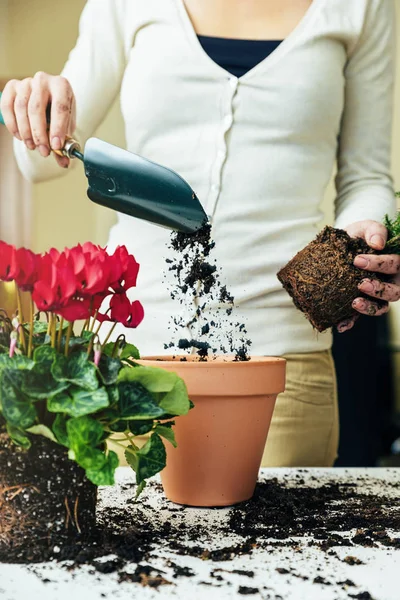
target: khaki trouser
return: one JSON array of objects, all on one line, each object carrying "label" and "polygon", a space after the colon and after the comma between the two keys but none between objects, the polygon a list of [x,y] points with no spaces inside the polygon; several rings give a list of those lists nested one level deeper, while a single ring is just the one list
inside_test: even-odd
[{"label": "khaki trouser", "polygon": [[287,362],[286,391],[278,396],[262,461],[263,467],[285,467],[332,466],[336,458],[339,438],[339,428],[336,377],[334,364],[331,351],[313,353],[285,355]]},{"label": "khaki trouser", "polygon": [[[278,396],[262,461],[262,467],[283,467],[332,466],[337,456],[339,431],[336,380],[335,370],[331,352],[326,351],[314,353],[285,355],[287,362],[286,391]],[[110,447],[118,453],[122,464],[126,464],[122,450],[110,442]],[[140,447],[147,439],[147,435],[136,439]]]}]

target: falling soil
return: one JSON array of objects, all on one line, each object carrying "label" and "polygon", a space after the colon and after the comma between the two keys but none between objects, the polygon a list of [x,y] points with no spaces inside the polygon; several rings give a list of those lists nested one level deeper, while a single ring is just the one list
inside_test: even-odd
[{"label": "falling soil", "polygon": [[[33,436],[32,445],[28,452],[14,445],[5,433],[0,433],[0,563],[9,557],[16,562],[27,560],[38,561],[55,542],[63,544],[66,539],[84,537],[95,525],[95,511],[97,496],[97,488],[86,479],[84,472],[76,463],[68,459],[67,453],[64,448],[41,436]],[[35,539],[35,548],[31,543]]]},{"label": "falling soil", "polygon": [[[213,528],[201,521],[196,524],[190,518],[191,508],[176,507],[164,499],[156,507],[144,499],[134,502],[135,484],[125,483],[121,489],[128,498],[122,507],[106,507],[99,512],[97,525],[86,539],[76,540],[58,539],[56,548],[49,546],[43,539],[37,541],[35,552],[32,551],[32,538],[23,553],[3,552],[0,556],[2,562],[67,561],[65,568],[73,571],[83,564],[89,565],[98,573],[116,573],[118,581],[156,588],[173,584],[176,579],[193,577],[196,573],[194,562],[190,568],[180,566],[170,559],[167,564],[172,570],[172,575],[153,565],[155,547],[166,548],[176,556],[189,556],[216,565],[211,571],[209,580],[200,582],[205,586],[230,585],[224,577],[225,573],[235,573],[243,577],[237,593],[252,596],[260,590],[253,584],[254,572],[229,567],[238,556],[252,554],[257,547],[270,551],[275,548],[301,553],[305,543],[324,553],[327,561],[341,560],[334,548],[343,547],[349,550],[344,562],[356,569],[361,562],[351,554],[357,546],[400,549],[400,538],[391,532],[400,530],[400,508],[396,493],[391,497],[372,494],[368,489],[369,480],[359,477],[352,483],[329,482],[319,486],[316,477],[311,476],[311,485],[307,487],[300,476],[289,483],[272,479],[258,484],[253,498],[231,509],[227,520]],[[317,586],[339,586],[349,591],[355,599],[372,599],[367,590],[358,591],[352,579],[335,580],[296,571],[288,564],[275,570],[283,577],[291,576],[303,580],[308,580]],[[210,550],[211,541],[217,538],[223,543],[224,537],[233,535],[235,540],[217,550]],[[156,493],[161,494],[161,484],[150,482]],[[400,483],[385,484],[387,491],[389,487],[400,491]],[[168,510],[168,517],[160,518],[162,510]],[[364,493],[358,490],[364,485],[368,490]]]},{"label": "falling soil", "polygon": [[[364,240],[351,238],[344,230],[327,227],[309,244],[303,249],[283,268],[279,272],[277,276],[285,289],[291,296],[296,307],[304,313],[315,329],[321,332],[351,318],[357,313],[352,306],[353,300],[358,297],[367,297],[357,288],[364,278],[377,279],[376,273],[361,270],[353,265],[353,261],[358,254],[370,254],[375,253]],[[381,275],[380,280],[388,280],[385,276]],[[381,301],[377,300],[378,306]]]},{"label": "falling soil", "polygon": [[[168,270],[174,275],[174,287],[170,291],[171,297],[182,305],[191,316],[187,321],[183,316],[173,321],[174,331],[180,335],[178,341],[171,341],[165,344],[165,349],[172,348],[178,348],[182,350],[194,350],[205,361],[210,355],[223,354],[234,355],[236,361],[245,361],[250,359],[248,355],[251,342],[247,338],[247,332],[244,324],[231,320],[234,309],[234,298],[220,281],[219,270],[215,262],[209,258],[215,244],[211,239],[211,226],[207,224],[192,235],[179,232],[172,232],[170,248],[174,253],[174,258],[167,258]],[[194,336],[189,338],[181,337],[184,328],[197,332]],[[208,310],[213,311],[212,316],[208,316]]]}]

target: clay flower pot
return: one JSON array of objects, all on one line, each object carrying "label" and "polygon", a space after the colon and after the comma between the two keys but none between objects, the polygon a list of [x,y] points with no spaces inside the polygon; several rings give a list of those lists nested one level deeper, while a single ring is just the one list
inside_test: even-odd
[{"label": "clay flower pot", "polygon": [[220,357],[206,361],[199,360],[197,356],[177,357],[147,357],[137,362],[144,365],[161,367],[175,372],[185,381],[189,396],[195,406],[187,415],[176,418],[175,434],[178,448],[167,443],[167,467],[160,473],[166,497],[176,503],[193,506],[215,507],[232,505],[249,499],[253,495],[277,395],[285,389],[286,362],[283,358],[265,357],[253,357],[247,362],[234,361],[232,357]]}]

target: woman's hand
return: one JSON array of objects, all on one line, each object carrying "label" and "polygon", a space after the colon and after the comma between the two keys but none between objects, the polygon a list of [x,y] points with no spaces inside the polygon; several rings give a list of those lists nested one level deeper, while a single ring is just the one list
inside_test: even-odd
[{"label": "woman's hand", "polygon": [[[359,313],[371,316],[379,316],[389,311],[389,303],[400,300],[400,255],[381,254],[377,255],[365,255],[361,254],[355,258],[354,265],[360,269],[394,276],[390,284],[366,278],[359,284],[359,290],[372,298],[369,300],[365,298],[356,298],[353,302],[353,308]],[[387,229],[380,223],[369,219],[352,224],[345,228],[350,237],[364,239],[372,249],[379,251],[383,250],[387,241]],[[351,329],[359,316],[355,315],[354,317],[339,324],[337,328],[340,333]],[[374,297],[381,301],[380,306],[374,302]],[[385,305],[381,304],[383,300]]]},{"label": "woman's hand", "polygon": [[[7,128],[14,137],[24,142],[29,150],[33,150],[37,148],[43,157],[48,157],[52,150],[61,150],[64,146],[66,135],[72,135],[76,126],[76,116],[75,97],[71,86],[67,79],[60,76],[54,76],[39,72],[32,78],[9,81],[4,89],[1,100],[1,111]],[[65,168],[69,167],[69,158],[54,155],[59,165]],[[50,131],[46,118],[46,110],[49,103],[51,106]]]}]

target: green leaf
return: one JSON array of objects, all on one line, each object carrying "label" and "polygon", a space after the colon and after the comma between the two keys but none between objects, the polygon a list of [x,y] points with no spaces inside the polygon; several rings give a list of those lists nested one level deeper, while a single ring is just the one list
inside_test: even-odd
[{"label": "green leaf", "polygon": [[155,429],[155,433],[163,437],[167,440],[168,440],[176,449],[177,445],[175,437],[175,434],[171,427],[169,427],[161,425],[157,425]]},{"label": "green leaf", "polygon": [[127,424],[131,433],[132,433],[136,436],[144,435],[151,431],[152,430],[154,425],[154,421],[152,420],[148,420],[138,421],[130,420]]},{"label": "green leaf", "polygon": [[4,370],[0,376],[0,405],[4,417],[9,424],[15,427],[25,430],[33,425],[37,416],[35,408],[31,402],[15,384],[14,371]]},{"label": "green leaf", "polygon": [[35,362],[23,355],[19,355],[15,354],[11,359],[8,354],[0,354],[0,370],[6,368],[10,371],[18,371],[29,370],[33,369]]},{"label": "green leaf", "polygon": [[147,366],[140,366],[135,368],[125,367],[119,372],[118,382],[138,382],[150,392],[155,393],[172,391],[179,377],[175,373],[159,368]]},{"label": "green leaf", "polygon": [[50,368],[54,360],[57,355],[57,351],[49,346],[40,346],[34,350],[33,357],[35,363],[41,363],[46,365]]},{"label": "green leaf", "polygon": [[122,420],[118,421],[109,425],[110,430],[116,433],[118,433],[125,432],[128,428],[128,422],[126,421],[125,421]]},{"label": "green leaf", "polygon": [[[140,359],[140,354],[137,348],[132,344],[127,343],[120,354],[118,354],[118,358],[121,360],[132,358],[136,359]],[[108,356],[112,356],[115,346],[115,342],[110,342],[104,347],[103,352]]]},{"label": "green leaf", "polygon": [[75,417],[80,417],[86,415],[95,413],[100,410],[109,406],[109,401],[107,392],[105,388],[101,388],[94,391],[88,391],[75,387],[71,387],[68,391],[62,392],[48,399],[47,408],[49,412],[66,414]]},{"label": "green leaf", "polygon": [[101,469],[92,469],[90,468],[86,469],[86,475],[89,480],[94,484],[98,486],[103,486],[114,485],[115,481],[115,471],[119,464],[119,459],[117,454],[110,450],[108,454],[105,458],[104,464]]},{"label": "green leaf", "polygon": [[76,352],[67,357],[58,354],[51,368],[52,376],[58,381],[71,383],[84,389],[90,391],[96,390],[99,386],[99,382],[97,376],[97,368],[88,358],[86,352]]},{"label": "green leaf", "polygon": [[125,455],[128,463],[136,473],[137,484],[139,485],[146,479],[155,475],[166,467],[166,452],[165,447],[160,436],[154,433],[147,442],[141,449],[134,453],[130,451],[126,451]]},{"label": "green leaf", "polygon": [[162,417],[164,410],[158,406],[153,397],[145,387],[139,383],[134,381],[135,382],[123,382],[118,385],[119,393],[119,398],[120,418],[128,420],[135,420],[140,421]]},{"label": "green leaf", "polygon": [[57,443],[57,440],[53,433],[49,428],[42,424],[38,424],[40,425],[35,425],[26,430],[28,431],[26,432],[36,435],[40,435],[56,443]]},{"label": "green leaf", "polygon": [[66,389],[70,385],[66,382],[55,381],[51,373],[51,367],[56,355],[55,350],[47,346],[42,346],[34,351],[35,364],[32,370],[26,371],[20,385],[23,391],[30,397],[37,400],[46,400]]},{"label": "green leaf", "polygon": [[137,488],[135,496],[135,500],[138,499],[138,498],[146,486],[146,482],[144,479],[137,487]]},{"label": "green leaf", "polygon": [[94,447],[98,446],[102,439],[103,435],[103,428],[101,424],[94,419],[87,416],[82,416],[84,417],[72,418],[67,421],[66,427],[67,433],[70,443],[70,447],[74,450],[83,446],[90,446]]},{"label": "green leaf", "polygon": [[17,445],[22,447],[25,449],[29,449],[31,446],[31,441],[26,435],[24,431],[7,423],[7,432],[12,441]]},{"label": "green leaf", "polygon": [[104,431],[102,425],[97,421],[87,416],[77,418],[73,418],[68,421],[66,426],[69,443],[75,461],[86,470],[90,470],[92,474],[103,469],[107,461],[104,451],[98,448],[103,439]]},{"label": "green leaf", "polygon": [[108,394],[110,407],[118,402],[119,398],[118,386],[114,384],[112,385],[107,385],[106,388]]},{"label": "green leaf", "polygon": [[119,371],[121,370],[122,366],[120,359],[116,358],[111,358],[103,354],[102,354],[98,368],[100,373],[101,379],[105,385],[110,385],[116,383],[118,376]]},{"label": "green leaf", "polygon": [[57,415],[53,423],[52,428],[54,434],[58,442],[62,445],[68,447],[70,446],[68,437],[67,428],[67,417],[61,414],[57,414]]},{"label": "green leaf", "polygon": [[167,393],[159,402],[159,406],[164,409],[165,413],[178,416],[179,415],[184,415],[188,413],[190,409],[190,403],[186,386],[182,379],[178,378],[172,390]]}]

